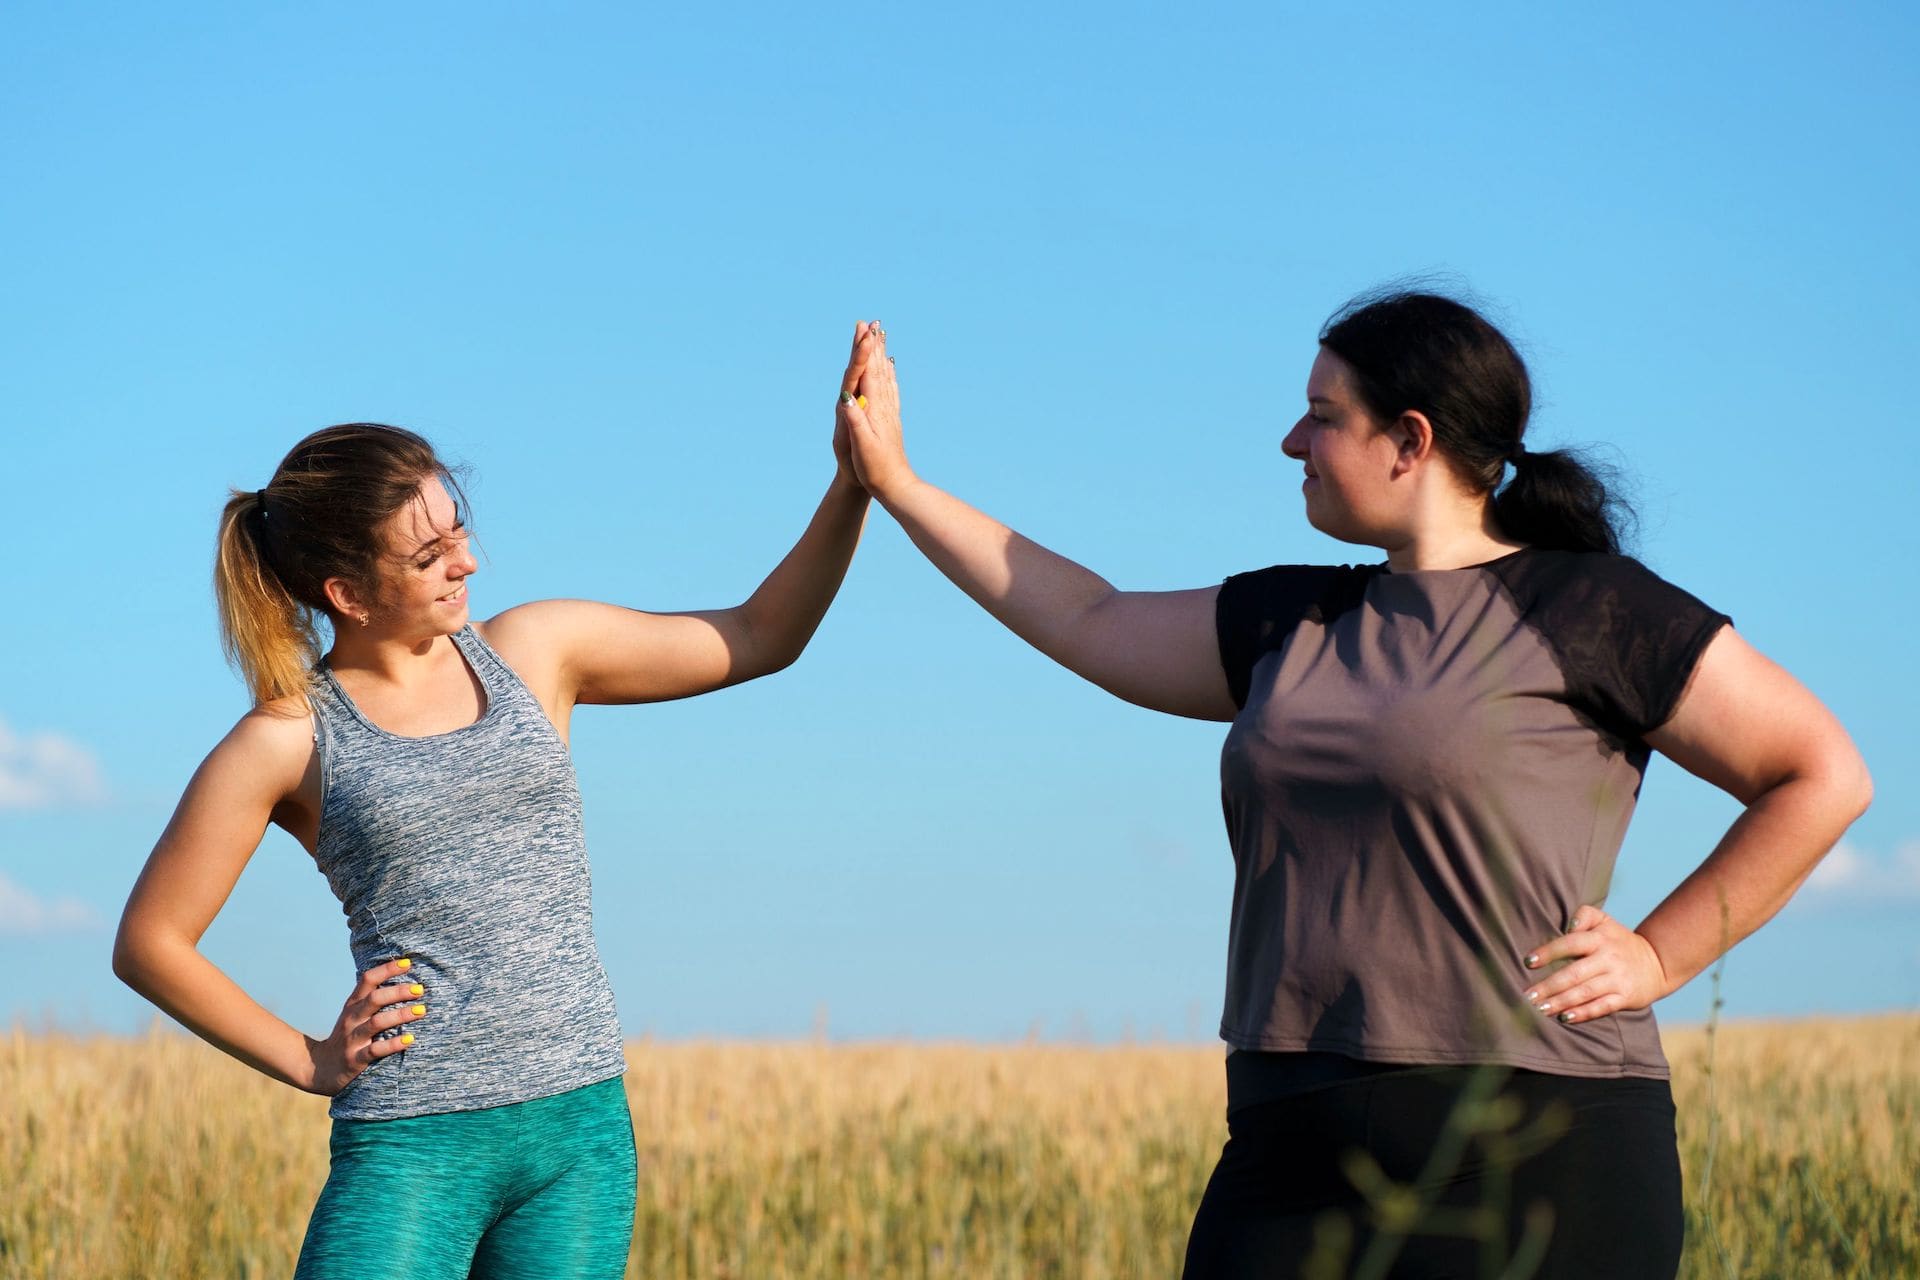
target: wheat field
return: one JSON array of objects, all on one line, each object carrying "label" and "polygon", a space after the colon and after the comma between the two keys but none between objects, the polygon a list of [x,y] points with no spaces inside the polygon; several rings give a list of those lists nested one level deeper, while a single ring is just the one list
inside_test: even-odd
[{"label": "wheat field", "polygon": [[[1176,1277],[1190,1216],[1224,1137],[1222,1072],[1218,1050],[1160,1047],[632,1043],[627,1088],[640,1148],[640,1202],[629,1277]],[[0,1038],[0,1278],[288,1277],[326,1167],[326,1102],[272,1084],[189,1037],[158,1029],[143,1038],[74,1038],[15,1030]],[[1691,1277],[1920,1277],[1920,1014],[1670,1031],[1687,1201],[1688,1243],[1681,1275]]]}]

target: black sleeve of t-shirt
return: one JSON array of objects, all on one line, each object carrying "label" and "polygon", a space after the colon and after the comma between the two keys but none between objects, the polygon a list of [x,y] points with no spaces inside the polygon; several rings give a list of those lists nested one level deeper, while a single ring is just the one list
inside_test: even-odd
[{"label": "black sleeve of t-shirt", "polygon": [[1216,599],[1216,630],[1222,665],[1235,706],[1244,707],[1248,695],[1252,669],[1263,655],[1282,646],[1295,628],[1309,616],[1323,612],[1322,605],[1352,581],[1357,571],[1347,566],[1310,566],[1284,565],[1233,575],[1224,581]]},{"label": "black sleeve of t-shirt", "polygon": [[1521,556],[1490,567],[1514,592],[1524,617],[1539,629],[1559,660],[1574,704],[1616,735],[1635,742],[1666,722],[1672,715],[1707,644],[1730,619],[1628,557],[1598,553],[1558,552]]}]

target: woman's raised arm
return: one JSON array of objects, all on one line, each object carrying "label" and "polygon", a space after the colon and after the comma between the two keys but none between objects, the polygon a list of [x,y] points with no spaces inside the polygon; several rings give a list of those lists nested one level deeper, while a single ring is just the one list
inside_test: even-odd
[{"label": "woman's raised arm", "polygon": [[870,354],[859,384],[867,404],[845,406],[854,466],[861,483],[893,516],[930,561],[969,596],[1020,637],[1063,666],[1118,697],[1150,709],[1201,719],[1229,721],[1237,713],[1220,660],[1215,628],[1216,586],[1165,592],[1122,592],[1094,572],[1033,542],[914,474],[904,452],[897,383],[883,343]]},{"label": "woman's raised arm", "polygon": [[[869,499],[855,478],[844,442],[844,418],[837,415],[835,436],[836,472],[809,525],[794,546],[745,602],[731,608],[669,613],[656,613],[586,600],[545,600],[511,609],[484,624],[486,638],[539,690],[557,724],[574,704],[620,704],[685,698],[776,672],[793,663],[805,649],[841,585],[864,525]],[[843,375],[842,392],[850,391],[865,365],[868,349],[879,344],[878,327],[857,326],[850,361]]]}]

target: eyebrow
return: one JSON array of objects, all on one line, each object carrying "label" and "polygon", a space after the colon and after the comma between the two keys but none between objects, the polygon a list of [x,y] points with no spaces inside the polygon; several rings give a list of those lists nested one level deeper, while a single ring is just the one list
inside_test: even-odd
[{"label": "eyebrow", "polygon": [[[413,555],[417,556],[444,541],[447,535],[436,531],[434,535],[419,545]],[[464,522],[457,517],[451,529],[457,531],[464,527]]]},{"label": "eyebrow", "polygon": [[1307,401],[1311,404],[1321,403],[1328,404],[1334,403],[1330,398],[1323,396],[1309,396]]}]

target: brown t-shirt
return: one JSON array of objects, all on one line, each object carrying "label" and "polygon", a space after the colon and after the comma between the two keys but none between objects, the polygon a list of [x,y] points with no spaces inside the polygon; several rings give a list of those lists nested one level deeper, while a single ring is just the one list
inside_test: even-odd
[{"label": "brown t-shirt", "polygon": [[1222,1035],[1235,1049],[1332,1052],[1380,1063],[1499,1063],[1572,1076],[1665,1078],[1667,1068],[1651,1009],[1565,1026],[1526,1006],[1524,954],[1565,930],[1579,905],[1602,903],[1650,753],[1643,736],[1669,719],[1706,644],[1728,619],[1625,556],[1525,549],[1472,568],[1394,573],[1383,567],[1280,566],[1228,578],[1219,593],[1216,622],[1223,665],[1239,712],[1222,755],[1223,805],[1236,866]]}]

